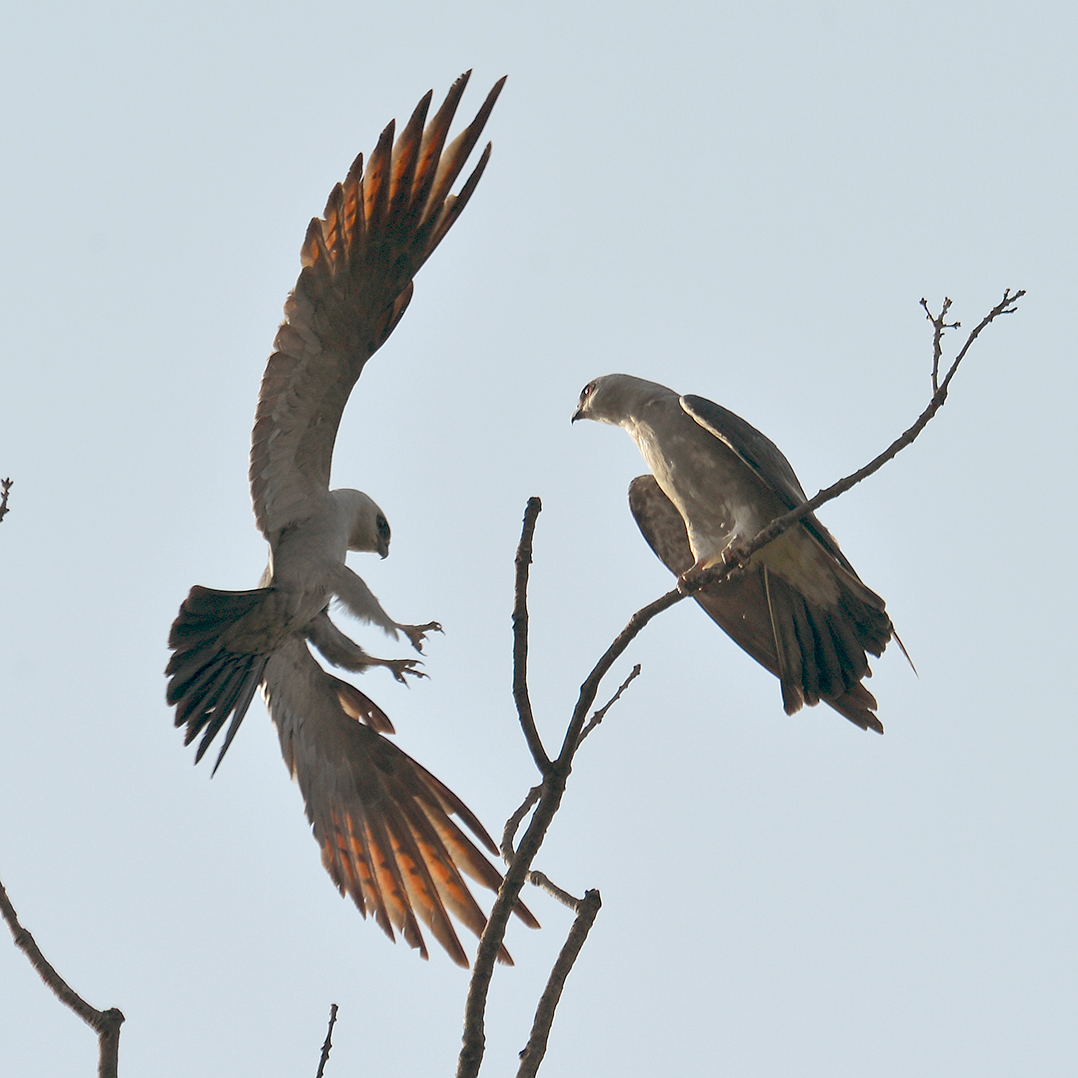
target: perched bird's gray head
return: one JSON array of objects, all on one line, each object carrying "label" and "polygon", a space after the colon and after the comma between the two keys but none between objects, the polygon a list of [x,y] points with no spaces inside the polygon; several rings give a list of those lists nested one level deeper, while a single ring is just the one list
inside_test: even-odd
[{"label": "perched bird's gray head", "polygon": [[330,492],[344,513],[348,528],[348,540],[347,549],[351,551],[378,553],[383,559],[388,556],[391,532],[387,518],[374,501],[366,493],[350,489],[338,489]]},{"label": "perched bird's gray head", "polygon": [[625,374],[610,374],[593,380],[587,384],[581,392],[577,407],[572,417],[573,422],[579,419],[590,419],[615,425],[623,425],[635,415],[643,405],[659,397],[678,395],[673,391],[656,383]]}]

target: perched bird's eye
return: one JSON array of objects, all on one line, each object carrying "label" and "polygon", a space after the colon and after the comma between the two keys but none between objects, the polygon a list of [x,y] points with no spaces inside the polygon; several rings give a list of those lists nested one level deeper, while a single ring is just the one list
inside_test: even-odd
[{"label": "perched bird's eye", "polygon": [[590,382],[583,388],[581,395],[581,399],[586,398],[591,395],[594,390],[595,386],[595,382]]},{"label": "perched bird's eye", "polygon": [[379,535],[387,540],[390,538],[390,527],[387,520],[383,515],[379,514],[376,519],[376,525]]}]

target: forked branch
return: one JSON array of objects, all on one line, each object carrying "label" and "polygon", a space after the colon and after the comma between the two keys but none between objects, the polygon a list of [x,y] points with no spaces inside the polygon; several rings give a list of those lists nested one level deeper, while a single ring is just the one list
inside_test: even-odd
[{"label": "forked branch", "polygon": [[[510,863],[477,950],[466,1006],[462,1049],[458,1062],[457,1078],[475,1078],[481,1065],[485,1043],[484,1016],[491,975],[511,911],[526,880],[548,880],[530,869],[560,804],[578,747],[637,673],[636,668],[609,703],[585,725],[603,679],[632,641],[654,617],[706,586],[717,583],[739,569],[756,552],[820,506],[841,495],[872,474],[913,442],[942,406],[955,373],[979,334],[998,317],[1014,312],[1025,290],[1008,291],[971,332],[941,382],[938,377],[944,331],[959,326],[945,321],[952,302],[947,298],[935,317],[921,301],[933,326],[932,397],[917,421],[868,464],[772,522],[747,543],[737,546],[726,560],[673,589],[635,612],[583,681],[558,757],[551,762],[538,736],[527,687],[527,586],[535,525],[541,506],[538,498],[529,500],[518,549],[514,619],[514,696],[522,729],[542,778],[507,824],[501,850]],[[535,1075],[545,1050],[553,1013],[566,978],[600,906],[598,892],[591,891],[580,901],[551,885],[556,896],[577,910],[577,916],[537,1010],[531,1038],[523,1053],[518,1078]],[[531,808],[535,808],[517,850],[513,850],[513,836]]]}]

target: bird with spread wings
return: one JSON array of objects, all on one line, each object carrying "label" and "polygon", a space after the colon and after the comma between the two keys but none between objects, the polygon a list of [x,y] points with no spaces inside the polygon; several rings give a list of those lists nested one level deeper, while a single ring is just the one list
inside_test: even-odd
[{"label": "bird with spread wings", "polygon": [[[590,381],[581,394],[572,420],[591,419],[625,428],[637,445],[653,474],[634,478],[629,489],[630,509],[647,543],[670,570],[684,580],[721,561],[740,543],[749,541],[772,520],[808,500],[790,464],[773,442],[737,415],[703,397],[679,394],[665,386],[624,374],[612,374]],[[694,598],[720,627],[753,658],[780,679],[784,711],[793,715],[803,706],[825,702],[857,726],[883,734],[875,699],[862,682],[871,675],[866,652],[878,657],[895,634],[883,600],[863,584],[829,532],[812,513],[753,555],[744,571],[695,592]]]},{"label": "bird with spread wings", "polygon": [[[365,166],[361,154],[329,197],[323,218],[311,220],[301,252],[302,266],[262,380],[253,431],[249,480],[256,521],[269,546],[269,562],[257,589],[237,592],[192,587],[170,631],[167,699],[188,745],[200,735],[196,763],[230,719],[214,770],[219,765],[259,687],[276,727],[286,764],[299,785],[325,867],[338,888],[394,938],[394,928],[427,958],[420,919],[457,963],[469,964],[448,914],[479,935],[486,921],[461,874],[497,891],[502,877],[452,818],[455,814],[492,855],[498,850],[476,817],[449,789],[383,735],[395,731],[384,711],[351,684],[331,675],[312,657],[311,645],[333,666],[356,672],[383,665],[399,680],[417,672],[414,659],[374,659],[335,626],[327,610],[334,597],[355,616],[395,636],[402,631],[417,650],[438,624],[405,625],[390,618],[362,579],[344,563],[348,550],[388,555],[390,527],[382,511],[366,493],[329,487],[332,454],[342,412],[367,361],[392,333],[412,297],[413,277],[447,233],[471,197],[490,157],[489,142],[457,195],[450,192],[480,136],[505,80],[496,83],[473,121],[447,146],[447,134],[470,75],[456,81],[438,112],[427,122],[432,93],[426,94],[397,138],[391,121]],[[538,927],[530,912],[519,902],[515,911],[529,926]]]}]

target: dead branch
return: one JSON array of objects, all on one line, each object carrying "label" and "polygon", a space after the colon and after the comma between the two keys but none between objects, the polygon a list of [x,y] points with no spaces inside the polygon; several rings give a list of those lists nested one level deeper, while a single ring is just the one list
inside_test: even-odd
[{"label": "dead branch", "polygon": [[[932,316],[924,300],[923,305],[934,327],[933,344],[933,379],[934,391],[929,403],[914,424],[864,467],[819,492],[815,496],[786,514],[776,518],[747,544],[732,550],[729,561],[744,565],[748,557],[820,506],[844,493],[877,471],[916,439],[946,401],[950,383],[962,361],[981,332],[998,317],[1016,312],[1016,302],[1027,293],[1023,289],[1013,294],[1006,288],[1001,300],[970,333],[941,383],[936,385],[940,344],[943,330],[961,325],[957,322],[947,326],[943,320],[952,302],[946,298],[939,317]],[[727,566],[717,566],[704,572],[681,587],[687,595],[728,576]]]},{"label": "dead branch", "polygon": [[338,1004],[331,1004],[327,1033],[322,1048],[316,1078],[323,1078],[325,1068],[332,1046],[331,1040],[332,1032],[337,1017],[338,1009]]},{"label": "dead branch", "polygon": [[505,826],[500,846],[500,851],[503,858],[508,864],[517,855],[513,844],[517,830],[530,809],[539,801],[543,788],[541,784],[530,789],[521,805],[508,819]]},{"label": "dead branch", "polygon": [[606,704],[595,712],[582,731],[579,739],[580,743],[600,724],[608,711],[618,701],[625,690],[641,672],[641,667],[639,663],[634,665],[629,675]]},{"label": "dead branch", "polygon": [[118,1043],[120,1027],[125,1019],[123,1013],[117,1008],[100,1011],[92,1007],[69,986],[42,954],[30,932],[21,925],[4,887],[0,881],[0,911],[12,934],[16,946],[26,954],[31,964],[46,985],[60,1001],[98,1033],[99,1051],[98,1078],[116,1078],[118,1065]]},{"label": "dead branch", "polygon": [[599,890],[588,890],[579,904],[577,916],[552,970],[550,977],[537,1006],[529,1041],[520,1056],[521,1061],[516,1078],[534,1078],[545,1055],[550,1031],[565,982],[584,944],[601,904]]},{"label": "dead branch", "polygon": [[933,354],[931,378],[933,393],[938,392],[938,377],[939,363],[942,353],[942,339],[945,329],[959,328],[961,323],[957,321],[949,324],[945,322],[945,317],[952,303],[950,297],[945,297],[939,315],[935,316],[931,313],[926,299],[922,297],[920,304],[926,312],[926,316],[934,327],[933,340]]},{"label": "dead branch", "polygon": [[[469,988],[457,1078],[475,1078],[481,1065],[485,1046],[485,1007],[495,960],[512,909],[526,880],[549,882],[544,875],[530,871],[532,863],[559,808],[575,755],[582,741],[637,674],[638,667],[585,728],[585,721],[604,677],[632,641],[653,618],[701,588],[719,582],[743,566],[753,554],[826,502],[833,500],[875,472],[915,440],[945,402],[949,386],[959,366],[980,333],[999,316],[1012,313],[1025,292],[1006,289],[1001,300],[970,333],[941,383],[937,382],[944,330],[960,325],[944,321],[952,303],[947,297],[938,316],[932,316],[925,300],[921,301],[933,327],[932,398],[915,423],[871,462],[767,525],[749,543],[737,546],[724,561],[678,586],[634,613],[583,682],[557,759],[550,761],[538,737],[527,688],[527,614],[526,595],[535,524],[541,505],[537,497],[529,500],[517,553],[514,616],[514,693],[521,725],[543,779],[507,823],[501,847],[510,864],[478,947]],[[534,1075],[541,1061],[560,991],[599,908],[598,893],[590,891],[582,901],[551,885],[549,892],[579,911],[540,1003],[531,1040],[522,1055],[520,1075]],[[511,845],[517,829],[531,807],[536,808],[515,854]],[[583,906],[594,893],[594,908],[585,920]]]},{"label": "dead branch", "polygon": [[1,522],[9,510],[8,506],[9,494],[10,490],[13,485],[13,480],[9,478],[0,479],[0,520]]},{"label": "dead branch", "polygon": [[514,644],[513,693],[520,723],[533,758],[541,774],[546,775],[550,767],[550,761],[535,726],[527,680],[528,632],[527,588],[532,557],[532,544],[537,518],[542,509],[541,501],[537,496],[529,499],[526,509],[515,561],[515,595],[512,619]]}]

